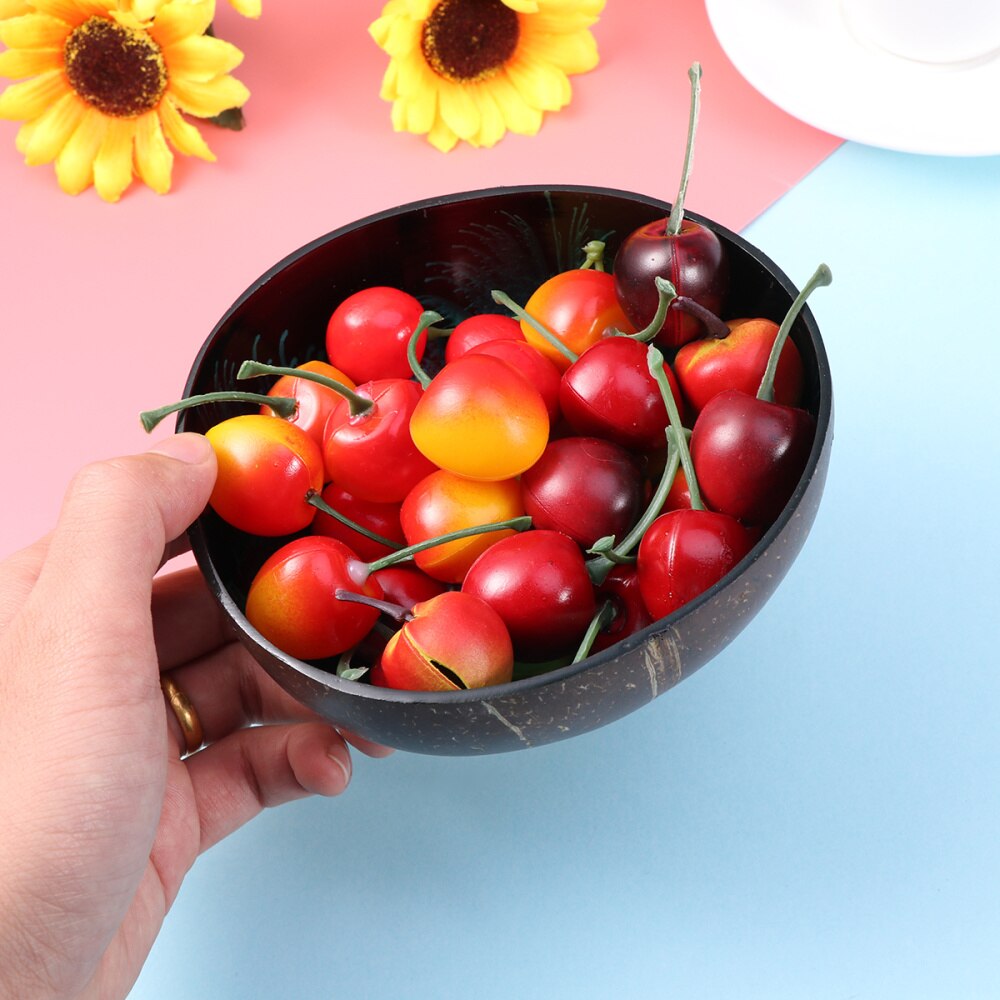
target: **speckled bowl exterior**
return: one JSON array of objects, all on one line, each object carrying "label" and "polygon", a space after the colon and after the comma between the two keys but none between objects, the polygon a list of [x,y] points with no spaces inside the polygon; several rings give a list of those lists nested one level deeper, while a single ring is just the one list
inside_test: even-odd
[{"label": "speckled bowl exterior", "polygon": [[[807,306],[791,332],[802,355],[806,374],[805,405],[816,416],[817,430],[808,465],[788,506],[749,554],[730,574],[687,606],[612,647],[577,664],[491,688],[444,693],[394,691],[336,677],[332,663],[306,663],[287,656],[261,636],[242,614],[249,584],[264,559],[288,538],[262,540],[234,531],[208,510],[189,532],[197,562],[243,643],[282,688],[336,725],[381,744],[426,754],[473,755],[517,750],[554,742],[606,725],[642,707],[702,666],[735,638],[774,592],[806,539],[821,500],[833,436],[832,386],[827,356],[816,324]],[[194,362],[185,395],[235,387],[235,372],[245,358],[292,366],[323,354],[327,319],[345,296],[371,285],[400,286],[452,321],[475,312],[498,312],[489,292],[499,287],[521,303],[552,273],[580,264],[579,248],[592,238],[605,240],[609,262],[621,240],[634,229],[669,212],[669,203],[622,191],[574,186],[534,186],[493,189],[446,196],[391,209],[333,231],[286,257],[249,287],[217,324]],[[726,315],[783,317],[798,290],[770,260],[736,234],[691,212],[685,215],[713,229],[726,245],[732,271]],[[177,429],[204,431],[215,422],[248,410],[239,404],[220,404],[181,413]]]}]

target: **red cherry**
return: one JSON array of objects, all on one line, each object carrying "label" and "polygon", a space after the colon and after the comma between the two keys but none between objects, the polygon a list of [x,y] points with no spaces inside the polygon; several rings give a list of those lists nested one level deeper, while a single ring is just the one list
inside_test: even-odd
[{"label": "red cherry", "polygon": [[[714,395],[727,389],[737,389],[752,395],[757,393],[766,370],[770,354],[779,330],[778,324],[765,318],[731,320],[726,325],[730,332],[725,337],[700,339],[686,344],[678,350],[674,360],[674,367],[682,392],[695,413],[699,413]],[[774,378],[774,402],[794,406],[800,403],[803,380],[803,367],[801,357],[793,341],[787,340],[782,348]]]},{"label": "red cherry", "polygon": [[[564,372],[560,386],[560,407],[566,421],[578,434],[602,437],[633,450],[649,450],[664,447],[664,432],[669,420],[660,389],[649,371],[647,361],[648,345],[627,337],[610,337],[593,346]],[[665,373],[683,419],[680,391],[672,371],[666,366]]]},{"label": "red cherry", "polygon": [[[418,324],[423,310],[418,300],[402,290],[381,286],[365,288],[349,296],[338,305],[329,319],[326,335],[327,353],[331,364],[347,373],[355,383],[365,383],[376,379],[409,378],[411,370],[407,355],[408,343]],[[426,332],[417,337],[416,351],[418,359],[422,357],[426,343]]]},{"label": "red cherry", "polygon": [[549,660],[575,651],[596,611],[594,592],[580,548],[567,535],[552,530],[531,530],[501,540],[481,555],[471,567],[462,585],[462,591],[479,597],[493,607],[507,626],[518,659],[533,662]]},{"label": "red cherry", "polygon": [[325,429],[323,450],[327,476],[348,492],[361,499],[381,503],[400,503],[414,485],[436,468],[417,448],[410,433],[411,418],[423,396],[421,386],[408,379],[392,378],[367,382],[357,387],[356,394],[374,404],[366,413],[352,414],[352,403],[345,398],[332,412]]},{"label": "red cherry", "polygon": [[750,551],[756,536],[733,517],[706,510],[681,509],[668,512],[655,520],[643,537],[638,550],[637,563],[640,590],[646,607],[654,618],[661,618],[679,609],[718,582]]},{"label": "red cherry", "polygon": [[524,338],[520,325],[513,317],[496,314],[478,314],[467,318],[458,324],[447,339],[445,346],[445,362],[451,362],[479,345],[499,340],[511,340],[523,342]]},{"label": "red cherry", "polygon": [[726,513],[748,524],[763,526],[771,524],[788,502],[805,469],[815,433],[815,419],[805,410],[766,401],[737,390],[728,390],[714,396],[706,405],[695,423],[690,446],[703,499],[710,508]]},{"label": "red cherry", "polygon": [[[626,315],[637,329],[647,327],[656,311],[659,301],[654,279],[658,277],[670,281],[679,295],[687,296],[715,313],[720,311],[729,283],[728,260],[722,242],[711,229],[684,217],[684,203],[691,165],[699,109],[701,66],[696,62],[689,70],[691,85],[691,109],[685,154],[678,194],[668,217],[640,227],[627,237],[615,257],[614,269],[616,294]],[[666,348],[675,348],[701,335],[701,323],[686,313],[671,309],[655,342]]]}]

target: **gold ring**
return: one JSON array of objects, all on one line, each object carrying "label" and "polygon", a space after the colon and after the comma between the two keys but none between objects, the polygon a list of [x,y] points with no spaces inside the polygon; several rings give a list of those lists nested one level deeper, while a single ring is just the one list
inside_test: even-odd
[{"label": "gold ring", "polygon": [[201,748],[203,741],[203,731],[201,723],[193,704],[189,698],[169,675],[163,674],[160,679],[161,687],[178,722],[184,737],[187,755]]}]

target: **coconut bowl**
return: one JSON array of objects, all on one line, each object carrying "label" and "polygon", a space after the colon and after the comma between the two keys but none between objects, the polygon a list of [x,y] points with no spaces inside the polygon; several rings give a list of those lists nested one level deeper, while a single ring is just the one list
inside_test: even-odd
[{"label": "coconut bowl", "polygon": [[[581,662],[492,687],[441,693],[399,691],[338,677],[331,662],[303,662],[283,653],[252,627],[243,614],[249,585],[262,562],[289,538],[257,538],[233,530],[209,509],[190,529],[196,560],[240,641],[283,689],[335,725],[383,745],[426,754],[475,755],[525,749],[567,739],[621,719],[659,697],[709,661],[738,636],[780,584],[811,530],[823,491],[832,440],[833,408],[829,363],[815,319],[806,306],[791,331],[806,369],[804,405],[816,418],[816,433],[806,468],[789,503],[749,553],[728,575],[680,610]],[[500,287],[519,303],[555,272],[580,265],[580,248],[591,239],[603,239],[612,265],[617,246],[634,229],[669,212],[670,204],[635,193],[580,186],[532,186],[493,189],[450,195],[393,208],[338,228],[285,257],[250,285],[217,323],[195,360],[184,391],[188,395],[236,387],[236,369],[248,358],[288,367],[323,355],[327,318],[344,297],[369,285],[398,286],[455,322],[470,313],[499,311],[489,293]],[[726,246],[732,275],[726,314],[781,319],[799,290],[770,259],[735,233],[692,212],[686,216],[714,230]],[[217,404],[180,413],[177,429],[203,432],[220,420],[249,410],[242,404]]]}]

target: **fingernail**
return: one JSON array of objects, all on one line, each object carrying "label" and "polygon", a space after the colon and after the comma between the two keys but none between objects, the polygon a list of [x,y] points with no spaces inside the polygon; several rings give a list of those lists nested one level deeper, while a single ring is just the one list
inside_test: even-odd
[{"label": "fingernail", "polygon": [[191,465],[200,464],[207,460],[212,449],[207,439],[199,434],[187,432],[173,435],[155,444],[149,449],[150,453],[159,454]]},{"label": "fingernail", "polygon": [[352,772],[352,765],[350,755],[346,748],[336,748],[329,751],[328,755],[331,761],[337,765],[343,774],[344,781],[343,787],[345,790],[351,780]]}]

